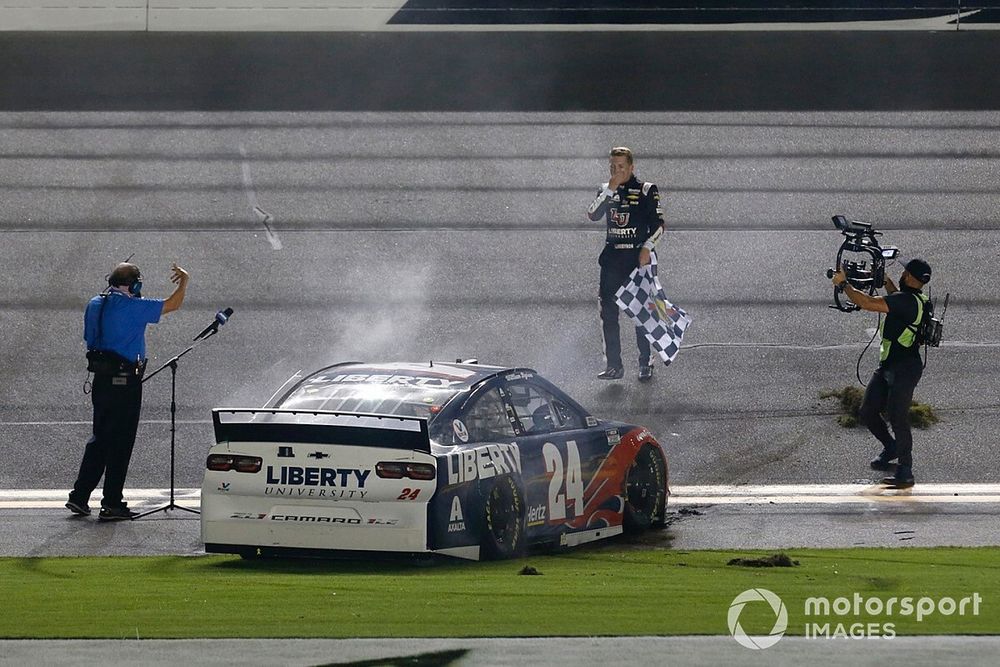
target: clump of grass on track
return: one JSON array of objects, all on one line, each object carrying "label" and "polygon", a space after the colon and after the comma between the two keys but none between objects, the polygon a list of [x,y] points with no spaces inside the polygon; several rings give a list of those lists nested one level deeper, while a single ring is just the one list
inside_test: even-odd
[{"label": "clump of grass on track", "polygon": [[[837,398],[842,414],[837,416],[838,424],[846,428],[853,428],[859,426],[859,410],[864,397],[864,389],[854,386],[847,386],[842,389],[824,391],[820,393],[820,399]],[[931,405],[912,401],[909,410],[909,417],[911,425],[921,429],[925,429],[939,422],[940,418]]]}]

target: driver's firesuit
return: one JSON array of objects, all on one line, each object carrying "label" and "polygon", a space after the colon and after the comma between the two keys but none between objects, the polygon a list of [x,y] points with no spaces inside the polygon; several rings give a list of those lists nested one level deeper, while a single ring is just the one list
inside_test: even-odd
[{"label": "driver's firesuit", "polygon": [[[609,368],[622,369],[620,332],[618,322],[619,312],[615,294],[627,280],[632,270],[638,267],[640,249],[646,247],[652,253],[665,228],[657,185],[640,181],[633,175],[613,192],[606,182],[588,209],[588,216],[593,222],[605,218],[607,229],[605,245],[599,257],[600,272],[599,303],[606,362]],[[639,351],[639,368],[650,365],[650,344],[642,329],[636,328],[636,338]]]}]

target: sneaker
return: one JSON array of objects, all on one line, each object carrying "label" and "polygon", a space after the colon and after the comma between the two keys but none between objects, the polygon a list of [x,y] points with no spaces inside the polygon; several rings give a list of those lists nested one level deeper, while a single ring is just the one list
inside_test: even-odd
[{"label": "sneaker", "polygon": [[71,511],[74,515],[81,516],[88,516],[92,514],[92,510],[87,503],[78,503],[70,499],[65,503],[65,507]]},{"label": "sneaker", "polygon": [[639,367],[638,374],[638,382],[647,382],[651,380],[653,376],[653,369],[652,365],[643,365]]},{"label": "sneaker", "polygon": [[893,460],[897,457],[886,458],[882,455],[870,461],[870,466],[873,470],[885,472],[895,472],[897,465]]},{"label": "sneaker", "polygon": [[102,506],[102,507],[99,513],[98,519],[102,521],[111,521],[132,520],[139,514],[125,506],[111,508]]},{"label": "sneaker", "polygon": [[617,380],[622,378],[624,374],[623,368],[619,367],[612,367],[610,366],[596,376],[603,380]]},{"label": "sneaker", "polygon": [[885,477],[880,482],[890,488],[903,489],[913,487],[915,482],[911,468],[904,466],[897,466],[895,475],[891,477]]}]

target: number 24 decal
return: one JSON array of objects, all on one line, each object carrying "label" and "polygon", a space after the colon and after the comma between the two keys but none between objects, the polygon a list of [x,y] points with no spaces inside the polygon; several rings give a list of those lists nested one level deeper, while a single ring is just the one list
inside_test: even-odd
[{"label": "number 24 decal", "polygon": [[[567,517],[567,501],[572,501],[574,516],[578,516],[582,514],[584,508],[583,499],[583,486],[579,451],[575,440],[569,440],[566,444],[567,455],[565,465],[561,453],[555,444],[547,442],[543,445],[542,450],[546,471],[552,474],[549,485],[549,519],[554,520],[561,520]],[[565,478],[565,492],[563,488],[563,482]]]},{"label": "number 24 decal", "polygon": [[416,489],[404,488],[400,494],[397,498],[397,500],[415,500],[420,492],[420,489]]}]

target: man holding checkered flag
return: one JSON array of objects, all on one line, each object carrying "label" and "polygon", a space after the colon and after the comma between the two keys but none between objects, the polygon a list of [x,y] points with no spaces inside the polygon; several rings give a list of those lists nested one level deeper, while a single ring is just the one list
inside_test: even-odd
[{"label": "man holding checkered flag", "polygon": [[[606,380],[620,380],[624,375],[618,319],[619,307],[616,294],[627,281],[634,270],[651,264],[656,243],[665,229],[657,186],[653,183],[640,181],[635,177],[632,151],[626,147],[614,147],[609,154],[609,182],[605,183],[588,210],[588,216],[593,222],[605,218],[607,229],[605,246],[599,258],[600,272],[599,299],[606,365],[605,370],[598,374],[598,378]],[[645,326],[636,326],[636,338],[639,354],[639,382],[652,380],[651,349]]]}]

